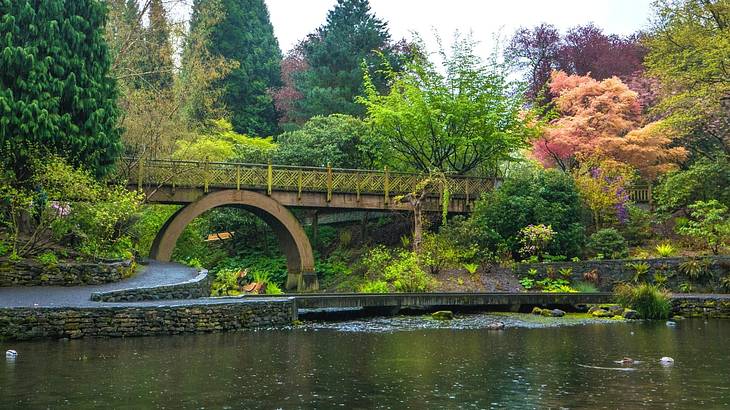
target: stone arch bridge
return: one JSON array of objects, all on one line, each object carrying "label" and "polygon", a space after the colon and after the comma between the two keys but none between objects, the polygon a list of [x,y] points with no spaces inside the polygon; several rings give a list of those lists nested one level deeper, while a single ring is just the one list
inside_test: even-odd
[{"label": "stone arch bridge", "polygon": [[[416,191],[418,185],[423,179],[423,175],[391,172],[386,168],[382,170],[362,170],[233,163],[163,160],[147,160],[140,158],[124,158],[118,166],[116,180],[127,182],[129,189],[141,189],[149,203],[173,204],[185,205],[166,222],[153,243],[150,258],[162,261],[169,261],[176,243],[183,230],[194,218],[211,209],[222,206],[236,206],[249,211],[263,220],[272,228],[287,259],[288,275],[286,288],[301,291],[317,290],[318,286],[311,244],[297,218],[290,212],[289,208],[306,208],[331,211],[346,210],[412,211],[411,205],[399,200],[403,195]],[[451,176],[446,178],[449,194],[448,213],[466,213],[471,210],[474,200],[494,187],[495,180],[475,177]],[[428,194],[423,202],[424,211],[441,211],[443,192],[434,191]]]}]

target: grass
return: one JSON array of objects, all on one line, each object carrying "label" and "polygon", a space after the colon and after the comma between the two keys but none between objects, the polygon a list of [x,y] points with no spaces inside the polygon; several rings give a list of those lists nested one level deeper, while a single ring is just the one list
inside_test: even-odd
[{"label": "grass", "polygon": [[637,311],[642,318],[647,319],[667,319],[671,311],[671,302],[669,293],[664,289],[654,285],[643,283],[636,285],[629,285],[625,284],[617,286],[614,290],[614,295],[617,303],[621,304],[622,306],[629,307]]}]

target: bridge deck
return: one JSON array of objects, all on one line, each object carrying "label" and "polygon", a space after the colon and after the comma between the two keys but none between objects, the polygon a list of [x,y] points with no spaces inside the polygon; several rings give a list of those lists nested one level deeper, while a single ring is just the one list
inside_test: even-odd
[{"label": "bridge deck", "polygon": [[[546,293],[540,292],[518,293],[407,293],[385,294],[287,294],[286,296],[294,297],[298,308],[314,309],[319,308],[357,308],[398,307],[402,308],[413,307],[468,307],[491,306],[538,305],[567,305],[609,303],[612,301],[613,295],[607,292],[595,293]],[[255,298],[259,296],[245,296]]]}]

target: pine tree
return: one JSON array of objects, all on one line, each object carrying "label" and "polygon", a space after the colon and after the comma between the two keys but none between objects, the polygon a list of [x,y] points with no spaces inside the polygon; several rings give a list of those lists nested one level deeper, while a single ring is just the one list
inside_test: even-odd
[{"label": "pine tree", "polygon": [[146,78],[150,86],[160,89],[167,89],[172,86],[173,76],[172,46],[170,40],[170,33],[168,20],[161,0],[151,0],[149,7],[149,26],[146,32],[147,58],[148,58]]},{"label": "pine tree", "polygon": [[[303,98],[298,101],[295,115],[299,121],[318,115],[328,115],[334,113],[341,113],[359,116],[364,114],[364,108],[353,100],[363,93],[363,74],[362,65],[365,60],[367,67],[376,67],[383,61],[379,51],[388,57],[392,54],[390,42],[391,38],[386,23],[379,19],[371,12],[369,0],[338,0],[337,4],[328,14],[326,22],[307,38],[304,45],[305,57],[310,68],[296,77],[296,85]],[[375,77],[376,86],[384,83],[381,78]]]},{"label": "pine tree", "polygon": [[110,64],[109,53],[104,39],[105,7],[100,0],[46,0],[42,2],[29,0],[0,0],[0,101],[0,165],[13,172],[20,181],[28,177],[33,159],[40,155],[61,155],[76,165],[82,165],[99,175],[109,172],[122,149],[117,125],[116,84],[108,75]]},{"label": "pine tree", "polygon": [[[208,47],[211,54],[238,62],[238,67],[221,80],[219,85],[224,89],[221,101],[230,114],[234,130],[240,133],[261,136],[272,135],[277,131],[278,117],[269,89],[277,87],[281,84],[280,72],[281,52],[278,45],[264,0],[220,0],[225,16],[212,30]],[[195,31],[197,10],[213,0],[195,0],[193,7],[193,20],[191,26]]]}]

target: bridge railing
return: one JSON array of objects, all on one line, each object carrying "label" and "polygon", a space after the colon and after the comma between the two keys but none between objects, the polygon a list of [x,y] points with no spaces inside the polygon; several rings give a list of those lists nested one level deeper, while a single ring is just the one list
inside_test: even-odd
[{"label": "bridge railing", "polygon": [[[332,193],[367,194],[383,195],[387,198],[415,191],[417,186],[423,179],[423,175],[388,171],[387,167],[382,170],[368,170],[333,168],[303,167],[280,165],[171,160],[124,158],[118,166],[116,179],[140,187],[162,187],[199,188],[206,192],[210,189],[247,189],[266,190],[269,194],[273,191],[308,192],[325,192],[330,200]],[[447,176],[447,182],[450,196],[471,200],[492,189],[494,185],[494,179],[460,176]],[[435,196],[441,192],[433,192]]]}]

